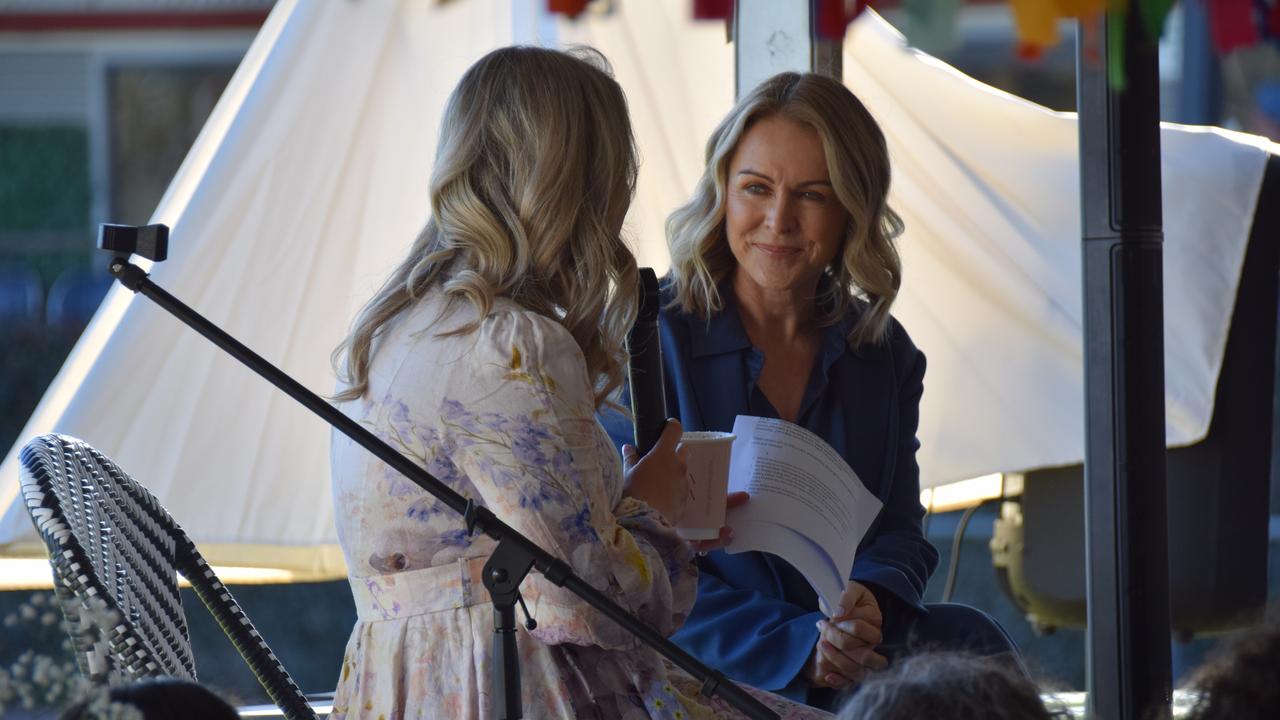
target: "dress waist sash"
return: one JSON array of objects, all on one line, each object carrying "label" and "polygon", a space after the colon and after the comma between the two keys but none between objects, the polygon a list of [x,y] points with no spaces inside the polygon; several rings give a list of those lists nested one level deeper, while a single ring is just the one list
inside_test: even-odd
[{"label": "dress waist sash", "polygon": [[449,564],[389,574],[349,578],[353,593],[358,617],[361,622],[373,622],[403,618],[446,610],[452,610],[490,602],[490,597],[482,582],[482,570],[488,556],[462,558]]}]

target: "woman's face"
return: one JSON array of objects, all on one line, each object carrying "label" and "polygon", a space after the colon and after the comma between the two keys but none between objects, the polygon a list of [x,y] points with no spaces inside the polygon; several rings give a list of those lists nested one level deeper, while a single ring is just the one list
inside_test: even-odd
[{"label": "woman's face", "polygon": [[840,249],[847,223],[847,213],[833,192],[821,139],[815,128],[780,116],[772,116],[756,121],[743,136],[731,158],[727,180],[726,231],[730,248],[737,262],[735,283],[747,282],[768,293],[814,293],[819,278]]}]

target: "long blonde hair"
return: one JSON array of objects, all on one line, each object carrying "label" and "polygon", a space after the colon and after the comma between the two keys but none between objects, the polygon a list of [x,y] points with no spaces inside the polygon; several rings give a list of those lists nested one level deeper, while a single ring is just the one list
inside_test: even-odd
[{"label": "long blonde hair", "polygon": [[[638,294],[636,262],[619,234],[634,192],[638,162],[624,95],[600,53],[585,48],[564,52],[532,47],[508,47],[486,54],[465,73],[446,106],[430,187],[432,217],[388,280],[358,315],[347,338],[334,352],[335,365],[347,387],[334,396],[338,401],[359,398],[367,392],[372,347],[381,330],[436,285],[452,300],[468,300],[484,319],[498,295],[562,323],[582,349],[598,406],[623,382],[623,337],[634,321]],[[457,331],[470,332],[480,325],[478,320]]]},{"label": "long blonde hair", "polygon": [[706,146],[706,167],[690,201],[669,215],[667,227],[675,308],[708,320],[724,307],[718,286],[736,267],[725,232],[725,201],[730,161],[744,133],[756,121],[775,114],[814,128],[821,137],[833,191],[850,217],[841,250],[820,283],[816,299],[821,325],[834,325],[856,310],[859,296],[867,302],[848,334],[854,344],[881,342],[888,331],[890,308],[900,288],[902,268],[893,240],[902,232],[902,221],[886,202],[891,172],[886,142],[878,124],[858,99],[839,81],[817,74],[781,73],[767,80],[741,99],[713,132]]}]

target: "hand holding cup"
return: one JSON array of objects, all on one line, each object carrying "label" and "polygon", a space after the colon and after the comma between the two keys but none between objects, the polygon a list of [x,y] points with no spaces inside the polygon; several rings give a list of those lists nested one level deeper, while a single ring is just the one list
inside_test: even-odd
[{"label": "hand holding cup", "polygon": [[727,493],[729,464],[734,437],[732,433],[702,431],[684,432],[679,422],[671,418],[653,449],[641,459],[633,445],[622,446],[627,479],[625,494],[645,501],[676,527],[678,533],[702,553],[723,547],[732,540],[732,530],[724,525],[727,510],[746,503],[749,496],[744,492]]},{"label": "hand holding cup", "polygon": [[653,448],[641,459],[635,447],[629,444],[622,447],[624,461],[625,487],[623,494],[643,501],[653,508],[666,520],[673,523],[683,514],[689,499],[689,486],[686,461],[687,450],[679,447],[683,429],[678,420],[668,419],[662,433]]}]

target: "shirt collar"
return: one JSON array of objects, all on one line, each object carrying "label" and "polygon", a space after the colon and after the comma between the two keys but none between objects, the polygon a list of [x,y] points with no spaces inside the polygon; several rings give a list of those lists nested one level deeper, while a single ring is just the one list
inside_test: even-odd
[{"label": "shirt collar", "polygon": [[[722,309],[706,322],[706,333],[693,333],[691,345],[692,355],[700,357],[745,350],[753,347],[741,321],[736,297],[730,288],[722,286],[719,293],[724,303]],[[846,318],[833,325],[823,328],[823,343],[821,351],[821,366],[827,369],[846,351],[858,356],[862,355],[861,350],[847,339],[854,322],[853,318]]]},{"label": "shirt collar", "polygon": [[865,311],[866,307],[860,301],[855,301],[855,306],[860,312],[856,315],[847,315],[835,324],[824,329],[824,354],[829,354],[828,364],[834,361],[834,357],[847,351],[857,357],[864,357],[864,348],[856,344],[849,339],[850,334],[854,327],[861,311]]},{"label": "shirt collar", "polygon": [[695,357],[707,356],[748,349],[752,347],[751,341],[747,335],[741,321],[735,296],[728,287],[720,287],[720,295],[723,301],[723,308],[706,322],[706,332],[692,334],[692,352]]}]

